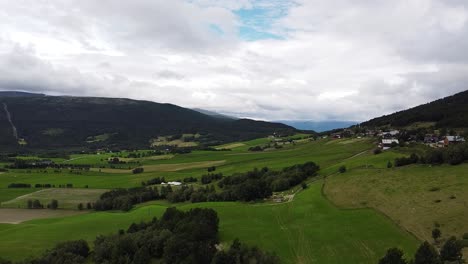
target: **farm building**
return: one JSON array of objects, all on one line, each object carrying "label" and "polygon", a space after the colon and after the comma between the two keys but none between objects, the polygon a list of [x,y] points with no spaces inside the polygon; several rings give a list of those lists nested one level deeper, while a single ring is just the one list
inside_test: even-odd
[{"label": "farm building", "polygon": [[386,150],[392,147],[392,145],[399,144],[399,140],[397,139],[382,139],[382,141],[380,145],[383,150]]},{"label": "farm building", "polygon": [[447,146],[454,144],[464,143],[465,141],[465,139],[463,137],[459,136],[446,136],[444,139],[444,145]]}]

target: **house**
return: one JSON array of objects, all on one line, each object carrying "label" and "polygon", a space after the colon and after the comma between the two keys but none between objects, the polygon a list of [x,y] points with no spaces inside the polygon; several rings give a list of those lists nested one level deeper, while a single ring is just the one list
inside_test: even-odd
[{"label": "house", "polygon": [[447,146],[452,145],[450,144],[455,144],[464,143],[465,141],[465,139],[463,137],[459,136],[446,136],[444,139],[444,145]]},{"label": "house", "polygon": [[341,133],[335,133],[330,136],[334,139],[341,139],[342,137]]},{"label": "house", "polygon": [[399,140],[397,139],[382,139],[382,141],[380,145],[380,147],[384,150],[386,150],[392,147],[392,145],[397,145],[399,144]]}]

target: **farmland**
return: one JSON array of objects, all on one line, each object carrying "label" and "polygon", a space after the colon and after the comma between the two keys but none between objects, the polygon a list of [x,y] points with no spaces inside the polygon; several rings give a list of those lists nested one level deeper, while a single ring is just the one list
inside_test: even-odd
[{"label": "farmland", "polygon": [[[313,261],[320,263],[341,263],[342,254],[350,254],[349,263],[374,263],[384,252],[387,247],[398,245],[410,252],[415,251],[416,239],[396,226],[384,217],[368,209],[351,211],[337,209],[321,196],[321,182],[311,184],[309,189],[299,193],[294,201],[290,203],[277,205],[263,204],[247,204],[226,202],[220,203],[207,203],[180,205],[181,210],[196,207],[206,207],[215,209],[220,217],[220,229],[222,241],[226,243],[237,237],[252,245],[259,244],[265,249],[275,251],[287,263],[309,263]],[[50,247],[57,241],[82,238],[93,240],[96,235],[103,233],[112,233],[119,229],[128,227],[130,223],[142,220],[148,220],[152,217],[161,215],[166,206],[161,205],[147,205],[139,207],[128,213],[93,213],[70,217],[29,221],[18,225],[0,225],[0,233],[3,239],[2,246],[0,250],[1,255],[17,259],[23,257],[24,248],[33,249],[33,253],[38,253],[45,248]],[[17,239],[20,237],[29,237],[28,240]]]},{"label": "farmland", "polygon": [[[0,175],[1,202],[3,207],[22,207],[27,199],[39,199],[44,202],[56,198],[67,209],[76,208],[76,201],[85,202],[96,198],[105,189],[141,186],[141,182],[156,177],[163,177],[168,181],[182,180],[187,177],[201,178],[208,167],[216,167],[216,172],[228,175],[265,167],[276,170],[293,165],[313,161],[320,166],[319,176],[308,182],[309,187],[303,190],[300,186],[286,193],[292,197],[285,203],[266,201],[253,203],[231,202],[215,202],[170,204],[166,201],[153,201],[141,204],[129,212],[92,212],[69,216],[51,215],[52,218],[31,220],[18,224],[0,224],[0,254],[5,257],[18,260],[24,257],[24,249],[29,248],[32,255],[36,255],[60,241],[75,239],[85,239],[91,242],[97,235],[114,233],[121,229],[125,229],[133,222],[138,222],[160,216],[169,205],[185,210],[197,207],[214,208],[219,215],[221,242],[226,245],[236,238],[250,245],[256,245],[265,250],[276,252],[284,263],[342,263],[342,257],[347,256],[348,263],[376,263],[389,247],[397,246],[412,255],[420,241],[428,239],[435,222],[439,223],[445,237],[466,232],[466,210],[464,203],[468,198],[463,192],[466,187],[466,165],[431,167],[419,165],[388,169],[387,162],[419,150],[415,148],[397,148],[378,155],[373,154],[374,142],[373,138],[332,140],[327,139],[311,140],[300,135],[291,144],[285,144],[280,148],[261,151],[248,151],[250,147],[269,144],[271,139],[265,138],[219,146],[217,151],[196,150],[190,153],[152,156],[142,155],[149,151],[89,154],[76,154],[67,159],[55,159],[56,163],[83,165],[92,165],[91,169],[15,169]],[[72,184],[74,188],[27,189],[12,189],[7,187],[11,182],[35,184],[44,183],[56,185]],[[109,163],[109,158],[119,157],[129,163],[113,168]],[[144,173],[134,174],[130,171],[135,167],[144,167]],[[344,165],[347,169],[346,173],[338,173],[338,168]],[[127,158],[130,153],[142,154],[138,157]]]}]

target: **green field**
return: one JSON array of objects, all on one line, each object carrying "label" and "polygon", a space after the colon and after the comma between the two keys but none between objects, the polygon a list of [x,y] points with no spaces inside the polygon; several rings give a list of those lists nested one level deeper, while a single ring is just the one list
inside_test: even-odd
[{"label": "green field", "polygon": [[[13,182],[19,183],[63,185],[69,183],[78,188],[89,186],[88,191],[111,188],[140,186],[141,182],[156,177],[164,177],[168,181],[194,177],[198,178],[207,173],[206,167],[216,166],[216,171],[226,175],[266,167],[276,170],[293,165],[312,161],[320,165],[319,177],[309,188],[296,194],[292,201],[280,204],[269,202],[248,204],[227,202],[191,204],[176,204],[179,208],[207,207],[215,209],[220,217],[220,235],[223,243],[228,243],[237,237],[247,243],[278,254],[284,263],[342,263],[345,255],[347,263],[376,263],[389,247],[398,246],[411,255],[421,240],[427,239],[435,222],[439,223],[445,237],[453,234],[459,235],[467,232],[468,217],[465,203],[468,199],[464,191],[468,185],[467,164],[456,166],[429,167],[421,165],[387,169],[387,163],[398,157],[421,151],[421,146],[397,148],[375,156],[372,151],[375,147],[374,139],[311,140],[299,134],[293,144],[286,144],[282,148],[256,152],[247,151],[250,147],[271,144],[271,138],[265,138],[219,146],[218,149],[230,149],[230,151],[193,151],[192,153],[134,158],[120,167],[110,168],[108,158],[121,157],[124,161],[130,152],[72,155],[70,160],[56,160],[56,162],[93,165],[92,170],[12,170],[0,175],[0,202],[12,201],[13,207],[24,202],[25,197],[33,197],[39,194],[41,199],[47,200],[55,196],[53,190],[32,193],[37,189],[6,189],[7,185]],[[59,241],[82,238],[91,241],[98,235],[125,229],[133,222],[137,222],[161,215],[168,203],[163,200],[144,204],[127,213],[94,212],[82,215],[51,219],[34,220],[15,225],[0,223],[0,255],[11,259],[22,259],[26,250],[36,255]],[[57,189],[63,191],[59,196],[66,208],[73,208],[77,205],[70,201],[93,199],[98,196],[77,195],[81,189]],[[132,174],[128,167],[145,167],[145,172],[141,174]],[[338,168],[344,164],[348,172],[339,175]]]},{"label": "green field", "polygon": [[351,208],[371,207],[385,213],[403,228],[410,231],[422,240],[432,240],[431,231],[437,223],[442,231],[443,237],[458,236],[468,232],[468,213],[466,201],[468,200],[468,163],[457,166],[438,166],[416,165],[392,169],[382,168],[357,168],[346,173],[333,175],[327,179],[325,192],[332,201],[341,206]]},{"label": "green field", "polygon": [[[321,182],[317,182],[296,196],[293,202],[278,205],[231,203],[207,203],[183,205],[179,208],[207,207],[215,209],[220,216],[220,232],[223,243],[227,243],[235,238],[239,238],[249,244],[261,246],[265,250],[275,251],[282,259],[284,263],[342,263],[343,255],[347,256],[347,263],[375,263],[388,247],[397,245],[409,252],[413,252],[418,242],[415,238],[400,229],[386,218],[371,210],[341,210],[336,208],[321,196]],[[155,205],[146,205],[127,213],[96,213],[56,219],[35,220],[16,225],[0,224],[1,245],[0,256],[16,259],[22,259],[26,250],[35,255],[58,241],[83,238],[92,241],[98,234],[115,232],[119,229],[128,227],[132,222],[149,219],[161,215],[166,207]]]}]

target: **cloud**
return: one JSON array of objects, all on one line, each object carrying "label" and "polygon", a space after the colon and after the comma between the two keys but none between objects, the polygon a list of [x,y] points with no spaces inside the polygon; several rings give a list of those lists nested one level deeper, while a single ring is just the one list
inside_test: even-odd
[{"label": "cloud", "polygon": [[0,0],[3,8],[0,12],[0,90],[15,89],[42,93],[135,98],[178,104],[183,106],[204,108],[238,116],[270,120],[294,119],[299,120],[364,120],[423,103],[467,89],[468,77],[468,3],[460,0],[436,0],[354,1],[338,0],[324,1],[308,0],[284,1],[246,0],[240,1],[212,0],[186,1],[140,0],[125,2],[83,0],[78,2],[69,0],[44,2],[30,0],[13,2]]}]

